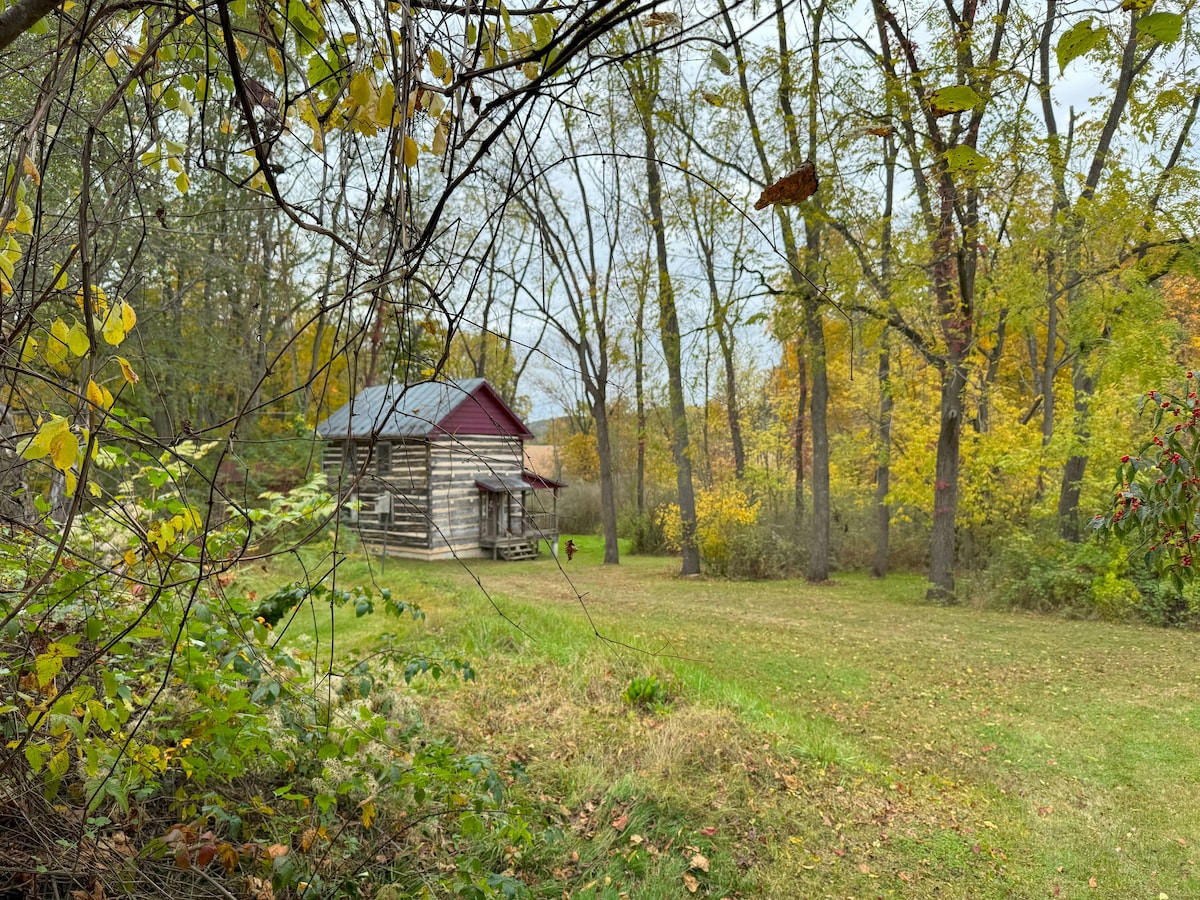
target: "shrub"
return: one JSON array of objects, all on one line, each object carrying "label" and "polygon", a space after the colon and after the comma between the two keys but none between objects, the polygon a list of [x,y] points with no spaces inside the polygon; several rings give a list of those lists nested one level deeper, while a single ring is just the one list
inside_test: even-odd
[{"label": "shrub", "polygon": [[983,583],[994,599],[1005,605],[1042,612],[1056,612],[1074,616],[1112,620],[1139,618],[1150,624],[1168,627],[1188,627],[1200,625],[1200,583],[1187,583],[1181,588],[1169,579],[1163,579],[1151,563],[1120,540],[1096,539],[1077,544],[1035,533],[1014,532],[1000,544],[1001,548]]},{"label": "shrub", "polygon": [[619,533],[630,541],[630,553],[641,555],[664,555],[671,552],[665,536],[661,517],[653,512],[640,514],[635,512],[623,515],[619,522]]},{"label": "shrub", "polygon": [[[738,534],[756,523],[760,505],[757,501],[751,502],[743,491],[732,485],[722,485],[700,490],[696,497],[696,542],[702,562],[717,574],[723,574],[729,565],[732,542]],[[678,504],[668,504],[656,510],[667,546],[674,551],[681,549],[682,533],[682,522]]]},{"label": "shrub", "polygon": [[[179,492],[159,491],[161,467],[111,450],[105,464],[126,469],[117,503],[82,514],[68,536],[25,531],[0,536],[0,583],[23,586],[0,597],[0,732],[0,771],[28,799],[41,796],[47,834],[72,834],[97,843],[116,834],[140,834],[135,873],[160,861],[176,870],[203,869],[265,883],[291,896],[303,881],[305,897],[346,896],[361,889],[361,873],[377,865],[370,851],[383,832],[402,842],[411,824],[437,816],[439,829],[464,839],[513,843],[529,831],[508,810],[503,792],[509,777],[478,755],[464,755],[422,730],[405,685],[419,677],[474,676],[469,663],[453,656],[422,652],[404,640],[383,633],[365,657],[346,660],[336,676],[313,665],[311,656],[281,640],[271,622],[283,622],[296,604],[352,605],[357,616],[373,615],[377,603],[392,616],[421,617],[420,610],[386,590],[338,590],[320,583],[288,585],[260,602],[238,590],[231,563],[253,537],[322,528],[332,503],[314,483],[267,499],[266,506],[209,530]],[[110,876],[124,888],[130,874],[123,868]],[[487,866],[468,852],[466,862]]]},{"label": "shrub", "polygon": [[738,530],[729,541],[729,554],[720,570],[709,561],[710,573],[734,579],[755,580],[768,580],[794,577],[803,571],[802,551],[795,542],[782,536],[774,530],[767,527],[759,526]]}]

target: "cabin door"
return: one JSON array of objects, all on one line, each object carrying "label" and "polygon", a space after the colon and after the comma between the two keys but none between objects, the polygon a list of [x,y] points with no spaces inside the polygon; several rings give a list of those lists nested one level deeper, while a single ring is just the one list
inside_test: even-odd
[{"label": "cabin door", "polygon": [[507,495],[502,493],[494,492],[483,493],[484,503],[484,537],[498,537],[502,535],[507,525],[506,519]]}]

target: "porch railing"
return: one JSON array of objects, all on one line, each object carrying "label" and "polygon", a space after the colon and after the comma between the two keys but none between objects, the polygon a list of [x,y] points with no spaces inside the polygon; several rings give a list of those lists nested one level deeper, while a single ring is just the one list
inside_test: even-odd
[{"label": "porch railing", "polygon": [[539,540],[553,540],[559,533],[559,518],[553,513],[528,513],[518,520],[514,520],[508,529],[499,531],[490,525],[485,525],[481,538],[486,542],[513,542]]}]

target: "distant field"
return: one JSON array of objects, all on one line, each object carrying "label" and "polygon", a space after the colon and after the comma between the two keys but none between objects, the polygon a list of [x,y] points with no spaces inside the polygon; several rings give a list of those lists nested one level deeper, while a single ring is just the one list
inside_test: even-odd
[{"label": "distant field", "polygon": [[[794,582],[759,584],[677,579],[671,561],[627,557],[618,570],[600,567],[598,540],[585,538],[573,562],[426,564],[388,562],[377,583],[420,600],[428,614],[423,640],[461,647],[477,664],[478,681],[427,686],[421,702],[431,725],[473,747],[523,762],[531,779],[524,798],[538,818],[562,831],[513,864],[541,897],[721,897],[1190,898],[1200,896],[1200,659],[1194,634],[924,605],[919,580],[843,577],[830,587]],[[637,711],[621,698],[631,679],[654,674],[667,685],[669,701],[652,712]],[[367,646],[383,622],[339,616],[336,647]],[[368,578],[367,565],[355,560],[341,572],[346,583]],[[328,647],[328,622],[316,626]],[[478,576],[495,607],[474,583]]]}]

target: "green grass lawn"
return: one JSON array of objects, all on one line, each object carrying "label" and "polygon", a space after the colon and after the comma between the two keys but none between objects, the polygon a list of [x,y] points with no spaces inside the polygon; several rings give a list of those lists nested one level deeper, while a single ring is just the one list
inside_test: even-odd
[{"label": "green grass lawn", "polygon": [[[545,897],[1032,897],[1187,898],[1200,896],[1200,755],[1200,669],[1195,634],[922,604],[919,579],[844,576],[828,587],[789,582],[745,583],[676,578],[674,561],[626,557],[619,569],[602,567],[598,539],[584,538],[573,562],[386,563],[385,572],[352,558],[338,570],[342,586],[373,580],[423,604],[428,619],[410,630],[413,645],[437,644],[467,653],[480,673],[474,684],[443,681],[418,688],[429,726],[472,748],[524,764],[531,780],[519,795],[554,838],[511,860],[513,869]],[[315,630],[324,652],[369,647],[378,630],[396,625],[341,609],[332,641],[328,620],[300,617],[287,639],[312,642]],[[653,674],[666,684],[670,701],[653,710],[635,709],[621,697],[631,679]],[[245,574],[265,587],[280,572]]]}]

